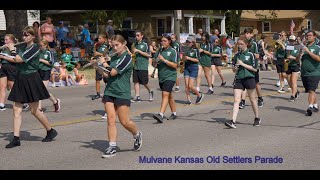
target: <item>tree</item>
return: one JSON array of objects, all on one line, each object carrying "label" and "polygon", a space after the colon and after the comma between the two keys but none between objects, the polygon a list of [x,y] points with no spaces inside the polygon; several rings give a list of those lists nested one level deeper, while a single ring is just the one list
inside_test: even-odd
[{"label": "tree", "polygon": [[4,10],[4,13],[6,21],[6,33],[14,34],[16,38],[20,41],[22,41],[22,32],[25,26],[26,27],[28,25],[27,16],[27,10]]}]

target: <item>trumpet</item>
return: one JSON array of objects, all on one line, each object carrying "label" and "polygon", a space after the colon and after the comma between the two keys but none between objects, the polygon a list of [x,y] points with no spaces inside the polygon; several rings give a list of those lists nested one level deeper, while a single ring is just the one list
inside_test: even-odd
[{"label": "trumpet", "polygon": [[[154,69],[151,75],[151,78],[154,78],[155,76],[155,72],[156,74],[157,67],[160,62],[161,61],[157,58],[155,58],[154,60],[153,58],[152,64],[154,68]],[[163,46],[162,45],[159,51],[158,54],[159,56],[163,50]]]},{"label": "trumpet", "polygon": [[[82,67],[83,69],[88,67],[90,66],[97,67],[98,65],[98,61],[99,63],[98,59],[103,56],[95,56],[91,58],[92,62],[88,63]],[[107,59],[107,61],[110,61],[111,57],[116,56],[114,55],[118,55],[116,54],[120,52],[120,51],[116,52],[115,52],[109,55],[106,54],[105,56]]]},{"label": "trumpet", "polygon": [[[17,46],[28,43],[26,42],[22,42],[14,44],[14,46]],[[4,45],[0,47],[0,51],[4,50],[4,49],[8,47],[5,45]]]},{"label": "trumpet", "polygon": [[282,50],[283,46],[285,46],[283,42],[279,39],[279,40],[276,41],[274,48],[276,49],[280,49],[281,48]]},{"label": "trumpet", "polygon": [[135,48],[136,50],[135,43],[133,43],[131,47],[132,57],[133,63],[137,62],[136,61],[136,54],[134,52]]}]

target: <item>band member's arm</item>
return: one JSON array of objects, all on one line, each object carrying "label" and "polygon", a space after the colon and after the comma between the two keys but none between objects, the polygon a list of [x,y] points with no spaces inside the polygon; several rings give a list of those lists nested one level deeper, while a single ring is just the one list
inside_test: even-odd
[{"label": "band member's arm", "polygon": [[257,72],[257,69],[255,68],[256,64],[255,66],[255,60],[254,56],[251,56],[253,63],[252,67],[251,65],[248,65],[244,63],[240,60],[237,60],[237,65],[240,65],[245,68],[251,71],[256,72]]},{"label": "band member's arm", "polygon": [[[17,53],[14,60],[16,63],[26,63],[39,53],[40,51],[38,46],[32,46],[31,48],[26,51],[22,52]],[[9,46],[9,48],[11,52],[12,55],[14,55],[14,50],[13,52],[14,48],[13,45],[11,46]]]},{"label": "band member's arm", "polygon": [[136,48],[134,49],[134,53],[139,53],[143,56],[147,57],[147,58],[151,57],[150,53],[148,52],[143,52],[143,51]]},{"label": "band member's arm", "polygon": [[199,62],[199,55],[198,54],[200,53],[197,53],[199,51],[196,51],[196,57],[197,58],[193,58],[189,56],[186,56],[186,60],[194,62]]},{"label": "band member's arm", "polygon": [[128,54],[132,56],[132,53],[126,45],[126,49],[128,53]]},{"label": "band member's arm", "polygon": [[40,57],[39,61],[49,66],[53,65],[52,64],[52,57],[51,59],[52,55],[50,51],[45,52],[47,53],[48,57],[47,61],[46,59],[41,59]]},{"label": "band member's arm", "polygon": [[168,66],[175,69],[178,67],[177,62],[177,53],[175,53],[174,58],[173,56],[174,62],[172,62],[166,59],[161,55],[158,56],[158,59],[162,61]]},{"label": "band member's arm", "polygon": [[126,56],[122,58],[124,59],[120,60],[120,64],[118,64],[114,67],[112,67],[108,64],[107,63],[105,58],[100,56],[99,61],[102,65],[104,67],[110,71],[111,72],[107,74],[105,73],[107,76],[116,76],[118,74],[122,74],[127,68],[128,70],[128,65],[131,63],[132,59],[130,55],[128,55]]},{"label": "band member's arm", "polygon": [[318,62],[320,62],[320,51],[318,48],[318,53],[316,53],[316,54],[312,52],[306,47],[305,46],[304,51],[308,53],[312,59]]}]

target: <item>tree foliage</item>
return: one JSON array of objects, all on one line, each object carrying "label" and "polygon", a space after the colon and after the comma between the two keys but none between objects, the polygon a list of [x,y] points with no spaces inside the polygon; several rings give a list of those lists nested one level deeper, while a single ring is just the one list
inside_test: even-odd
[{"label": "tree foliage", "polygon": [[28,25],[27,14],[27,10],[4,10],[4,13],[6,21],[6,31],[7,35],[9,33],[15,35],[16,38],[20,41],[22,41],[22,32],[24,28]]},{"label": "tree foliage", "polygon": [[127,11],[125,10],[87,10],[82,17],[84,19],[88,19],[94,21],[94,22],[98,20],[98,23],[101,24],[106,24],[106,23],[108,19],[112,19],[113,20],[113,24],[117,27],[119,27],[121,28],[123,20],[127,17]]}]

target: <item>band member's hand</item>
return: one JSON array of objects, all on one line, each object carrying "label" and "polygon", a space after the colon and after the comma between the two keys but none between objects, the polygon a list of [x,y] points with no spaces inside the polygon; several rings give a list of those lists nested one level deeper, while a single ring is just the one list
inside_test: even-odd
[{"label": "band member's hand", "polygon": [[159,55],[158,58],[159,60],[164,61],[165,60],[163,56],[161,55]]},{"label": "band member's hand", "polygon": [[237,60],[236,65],[241,65],[241,67],[244,63],[240,60]]},{"label": "band member's hand", "polygon": [[101,58],[100,56],[98,60],[100,62],[98,63],[102,63],[101,64],[107,61],[106,60],[102,55]]},{"label": "band member's hand", "polygon": [[15,48],[13,43],[8,43],[10,44],[6,44],[6,46],[10,49],[8,50],[12,51],[17,49]]},{"label": "band member's hand", "polygon": [[204,52],[204,50],[200,48],[199,51],[200,53]]}]

